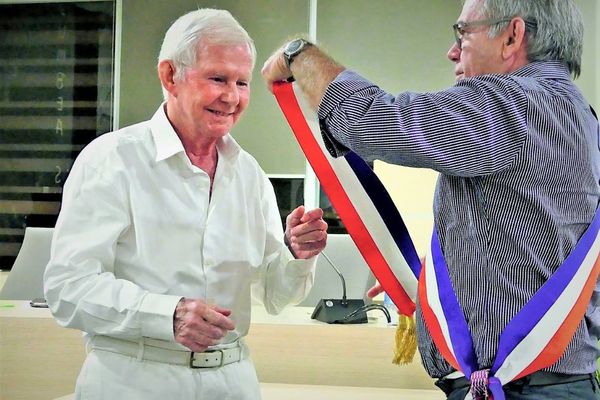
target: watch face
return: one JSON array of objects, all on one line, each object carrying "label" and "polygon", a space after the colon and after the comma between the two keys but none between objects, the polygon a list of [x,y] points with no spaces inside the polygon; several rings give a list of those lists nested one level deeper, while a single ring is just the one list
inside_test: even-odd
[{"label": "watch face", "polygon": [[308,45],[310,45],[310,43],[303,39],[299,38],[292,41],[288,43],[283,52],[283,55],[287,65],[289,68],[293,59]]},{"label": "watch face", "polygon": [[289,54],[293,54],[300,49],[303,45],[303,40],[299,39],[296,39],[288,44],[285,50],[285,52]]}]

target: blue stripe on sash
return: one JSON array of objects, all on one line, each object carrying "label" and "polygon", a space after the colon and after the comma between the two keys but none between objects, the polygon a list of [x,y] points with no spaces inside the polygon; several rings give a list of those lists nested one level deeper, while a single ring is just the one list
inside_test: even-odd
[{"label": "blue stripe on sash", "polygon": [[367,163],[354,152],[348,152],[344,157],[365,190],[366,193],[381,216],[383,221],[417,280],[420,273],[421,264],[414,245],[403,220],[398,210],[386,189],[372,169]]},{"label": "blue stripe on sash", "polygon": [[435,271],[438,289],[438,293],[442,309],[447,322],[451,342],[455,357],[461,368],[461,371],[468,377],[475,371],[479,369],[470,332],[465,318],[454,291],[443,255],[435,227],[432,236],[431,250],[432,260]]}]

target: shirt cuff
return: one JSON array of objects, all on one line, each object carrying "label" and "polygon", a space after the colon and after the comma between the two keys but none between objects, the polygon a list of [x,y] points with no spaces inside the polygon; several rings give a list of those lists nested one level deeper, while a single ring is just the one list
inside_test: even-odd
[{"label": "shirt cuff", "polygon": [[141,323],[142,336],[145,337],[174,342],[173,323],[173,314],[178,303],[182,297],[178,296],[147,293],[142,300],[139,312]]},{"label": "shirt cuff", "polygon": [[355,93],[375,86],[374,84],[355,72],[350,70],[344,70],[329,84],[325,92],[318,109],[318,116],[320,120],[326,120],[334,110],[342,104],[346,100]]},{"label": "shirt cuff", "polygon": [[313,272],[316,268],[316,263],[318,255],[312,257],[308,259],[296,259],[288,247],[284,245],[284,249],[281,254],[280,259],[280,265],[284,266],[284,273],[291,277],[305,277]]},{"label": "shirt cuff", "polygon": [[327,128],[326,120],[319,120],[320,130],[324,145],[326,149],[332,157],[337,158],[343,156],[350,151],[348,148],[336,140]]}]

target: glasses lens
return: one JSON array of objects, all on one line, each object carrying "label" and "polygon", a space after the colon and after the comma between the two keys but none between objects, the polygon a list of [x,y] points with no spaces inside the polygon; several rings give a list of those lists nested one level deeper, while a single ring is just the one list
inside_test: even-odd
[{"label": "glasses lens", "polygon": [[460,50],[462,47],[462,39],[461,28],[458,23],[453,25],[453,30],[457,46]]}]

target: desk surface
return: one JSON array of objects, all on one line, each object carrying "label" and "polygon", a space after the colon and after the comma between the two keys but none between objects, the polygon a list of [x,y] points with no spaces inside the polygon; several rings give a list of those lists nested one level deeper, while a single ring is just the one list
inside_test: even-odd
[{"label": "desk surface", "polygon": [[445,399],[445,395],[439,390],[396,389],[392,388],[364,387],[335,386],[319,385],[301,385],[269,383],[261,383],[261,392],[263,400],[277,400],[281,399],[292,400],[304,400],[308,399],[317,400],[362,400],[366,399],[389,400],[440,400]]},{"label": "desk surface", "polygon": [[[385,388],[334,386],[310,385],[279,384],[274,383],[261,383],[261,390],[262,400],[278,400],[282,399],[291,400],[362,400],[366,399],[389,400],[441,400],[446,399],[442,391],[435,390],[393,389]],[[70,394],[54,400],[74,400],[74,395]]]},{"label": "desk surface", "polygon": [[[252,306],[252,324],[259,324],[297,325],[308,326],[314,326],[339,327],[344,325],[331,325],[312,319],[311,315],[314,309],[310,307],[287,307],[280,315],[269,315],[262,306]],[[34,308],[29,305],[29,301],[19,300],[0,300],[0,317],[23,318],[52,318],[50,311],[46,308]],[[382,328],[389,327],[382,313],[381,315],[369,315],[369,324],[345,325],[348,326],[366,328]],[[389,326],[392,330],[395,327]]]},{"label": "desk surface", "polygon": [[50,312],[47,308],[34,308],[29,305],[29,301],[17,300],[0,300],[0,318],[37,318],[52,319],[52,316]]},{"label": "desk surface", "polygon": [[[337,394],[341,387],[376,387],[383,389],[435,390],[432,379],[427,376],[420,364],[418,354],[413,363],[407,366],[396,366],[391,363],[395,329],[380,318],[372,319],[369,324],[353,325],[330,325],[310,319],[312,308],[292,307],[287,309],[279,316],[268,315],[261,306],[253,307],[253,315],[250,333],[246,339],[261,383],[308,385],[307,391],[314,385],[335,386]],[[81,332],[60,327],[53,319],[48,309],[31,308],[27,301],[0,301],[0,389],[0,398],[4,400],[28,400],[40,398],[55,398],[74,391],[74,383],[85,355]],[[313,398],[308,394],[303,398]],[[42,376],[39,371],[46,371]],[[413,397],[399,397],[409,399]]]},{"label": "desk surface", "polygon": [[418,352],[410,365],[400,366],[392,364],[396,327],[388,325],[383,315],[374,314],[377,318],[370,318],[369,324],[349,325],[331,325],[310,319],[313,308],[299,307],[292,307],[285,310],[278,316],[267,315],[262,307],[254,307],[252,311],[252,324],[247,340],[260,382],[344,386],[418,389],[432,390],[436,389],[431,378],[427,375],[420,362],[420,357]]}]

